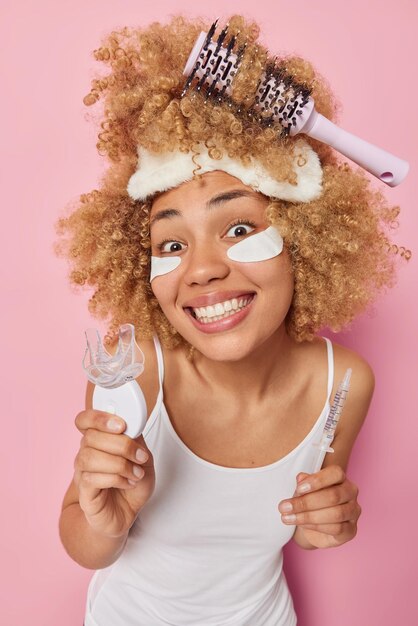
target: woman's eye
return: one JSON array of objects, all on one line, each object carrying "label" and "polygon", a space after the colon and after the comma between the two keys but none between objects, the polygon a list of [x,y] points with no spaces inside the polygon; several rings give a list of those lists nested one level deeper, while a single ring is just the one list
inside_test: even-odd
[{"label": "woman's eye", "polygon": [[170,253],[179,252],[183,249],[181,243],[176,241],[165,241],[160,244],[159,244],[158,248],[160,252]]},{"label": "woman's eye", "polygon": [[[226,235],[226,236],[235,237],[239,237],[244,236],[248,234],[253,230],[254,230],[255,225],[249,223],[243,222],[244,223],[240,223],[232,225],[230,229],[228,231]],[[246,229],[251,229],[249,230]]]}]

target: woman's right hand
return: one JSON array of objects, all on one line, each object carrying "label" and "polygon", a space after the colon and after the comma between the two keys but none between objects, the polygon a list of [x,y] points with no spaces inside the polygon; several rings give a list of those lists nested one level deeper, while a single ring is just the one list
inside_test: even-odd
[{"label": "woman's right hand", "polygon": [[[80,411],[75,420],[75,425],[83,435],[80,444],[80,448],[74,463],[74,481],[79,491],[79,504],[92,528],[103,535],[110,537],[118,537],[127,533],[133,524],[140,510],[152,495],[155,485],[155,476],[153,458],[141,435],[135,439],[123,434],[126,425],[123,419],[108,413],[91,409]],[[116,420],[120,425],[116,431],[109,426],[109,420]],[[148,458],[141,460],[135,456],[139,452]],[[135,475],[134,470],[138,472],[140,476]]]}]

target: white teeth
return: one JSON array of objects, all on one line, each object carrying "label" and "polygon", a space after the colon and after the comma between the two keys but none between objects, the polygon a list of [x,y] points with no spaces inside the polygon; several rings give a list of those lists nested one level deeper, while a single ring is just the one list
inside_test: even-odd
[{"label": "white teeth", "polygon": [[223,303],[217,303],[213,306],[209,305],[206,307],[197,307],[192,309],[195,315],[201,322],[206,323],[212,322],[232,315],[240,309],[244,308],[252,299],[253,296],[248,296],[238,299],[234,298],[231,300],[224,301]]}]

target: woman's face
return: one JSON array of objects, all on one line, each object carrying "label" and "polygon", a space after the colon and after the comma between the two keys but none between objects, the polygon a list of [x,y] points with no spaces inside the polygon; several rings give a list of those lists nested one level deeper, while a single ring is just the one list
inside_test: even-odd
[{"label": "woman's face", "polygon": [[[284,321],[292,300],[294,284],[290,261],[285,249],[278,255],[264,261],[242,262],[227,257],[227,250],[233,245],[266,229],[269,225],[265,217],[268,199],[221,170],[202,175],[201,180],[193,180],[160,195],[153,203],[150,216],[152,257],[178,257],[182,260],[174,270],[154,278],[151,284],[154,293],[166,317],[173,326],[187,341],[208,358],[219,361],[238,360],[244,358],[280,329],[284,330]],[[228,316],[213,322],[206,314],[215,312],[207,307],[226,302],[224,309],[217,308],[218,313]]]}]

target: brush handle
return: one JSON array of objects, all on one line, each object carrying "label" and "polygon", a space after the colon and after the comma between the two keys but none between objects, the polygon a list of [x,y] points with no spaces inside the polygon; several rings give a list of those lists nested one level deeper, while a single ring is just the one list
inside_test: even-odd
[{"label": "brush handle", "polygon": [[409,170],[409,163],[382,149],[340,128],[313,109],[308,121],[299,132],[303,132],[309,136],[335,148],[336,150],[356,163],[385,183],[392,187],[397,186],[406,176]]}]

